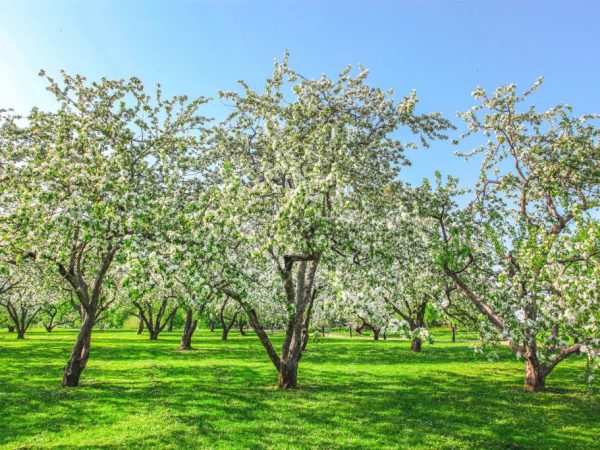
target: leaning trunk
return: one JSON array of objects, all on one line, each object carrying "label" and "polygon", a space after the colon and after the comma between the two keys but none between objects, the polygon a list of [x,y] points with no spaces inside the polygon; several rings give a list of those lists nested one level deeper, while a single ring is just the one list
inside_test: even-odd
[{"label": "leaning trunk", "polygon": [[193,321],[193,313],[191,308],[186,310],[186,319],[185,319],[183,332],[180,346],[180,350],[192,350],[191,341],[192,343],[192,337],[195,330],[197,326],[197,321]]},{"label": "leaning trunk", "polygon": [[86,366],[89,356],[94,314],[90,314],[85,316],[76,341],[71,353],[70,358],[65,369],[62,383],[63,387],[74,387],[78,386],[80,376]]},{"label": "leaning trunk", "polygon": [[137,331],[137,335],[141,335],[143,333],[144,329],[144,321],[142,316],[140,313],[139,318],[139,322]]}]

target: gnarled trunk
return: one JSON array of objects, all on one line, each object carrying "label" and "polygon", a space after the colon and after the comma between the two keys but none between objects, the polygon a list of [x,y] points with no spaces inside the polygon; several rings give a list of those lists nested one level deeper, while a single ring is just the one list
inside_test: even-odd
[{"label": "gnarled trunk", "polygon": [[[297,387],[297,378],[298,364],[302,356],[302,349],[303,337],[302,333],[308,304],[312,296],[320,254],[313,255],[284,255],[282,266],[276,256],[272,256],[277,262],[279,272],[281,276],[288,303],[295,306],[294,311],[289,314],[280,358],[260,321],[255,310],[248,304],[240,294],[228,288],[224,288],[223,292],[238,302],[245,311],[254,330],[278,372],[278,387],[287,389]],[[293,267],[295,262],[299,263],[295,276],[295,284]]]},{"label": "gnarled trunk", "polygon": [[89,356],[92,331],[94,323],[94,313],[87,315],[83,321],[76,341],[71,353],[69,360],[65,368],[62,383],[63,387],[74,387],[78,386],[79,381],[81,374],[86,366]]},{"label": "gnarled trunk", "polygon": [[297,383],[298,361],[290,361],[286,363],[281,362],[279,370],[278,387],[286,389],[290,389],[297,388]]},{"label": "gnarled trunk", "polygon": [[191,342],[193,334],[197,327],[197,320],[193,320],[193,312],[191,308],[187,308],[186,311],[186,315],[180,347],[180,350],[192,350]]},{"label": "gnarled trunk", "polygon": [[526,358],[525,378],[525,382],[524,387],[526,391],[533,392],[539,392],[545,390],[545,380],[547,373],[545,366],[541,365],[537,360],[537,358]]}]

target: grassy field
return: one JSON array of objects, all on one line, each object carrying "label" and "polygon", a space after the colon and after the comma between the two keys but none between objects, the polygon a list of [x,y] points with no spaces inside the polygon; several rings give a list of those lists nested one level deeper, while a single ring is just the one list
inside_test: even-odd
[{"label": "grassy field", "polygon": [[179,333],[164,334],[154,343],[130,330],[94,332],[91,357],[79,388],[67,389],[60,388],[61,374],[75,336],[73,331],[58,330],[50,335],[40,330],[31,331],[26,340],[20,342],[3,330],[0,335],[0,448],[394,448],[579,448],[583,449],[600,448],[600,395],[588,395],[580,376],[584,362],[577,358],[560,365],[548,379],[549,393],[533,394],[522,392],[523,365],[506,350],[497,363],[476,359],[468,342],[449,343],[440,340],[433,346],[424,345],[422,354],[410,353],[408,341],[392,340],[375,342],[366,339],[329,337],[312,344],[301,362],[298,391],[276,390],[276,373],[255,336],[242,337],[232,332],[229,342],[221,342],[218,334],[200,330],[194,338],[195,352],[177,352]]}]

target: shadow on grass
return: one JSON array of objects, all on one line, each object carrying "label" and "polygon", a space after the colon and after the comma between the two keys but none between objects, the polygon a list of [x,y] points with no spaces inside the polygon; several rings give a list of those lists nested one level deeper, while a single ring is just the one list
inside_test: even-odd
[{"label": "shadow on grass", "polygon": [[300,364],[300,389],[286,392],[273,388],[277,374],[254,336],[221,342],[219,337],[201,332],[195,339],[196,352],[177,352],[178,336],[174,333],[152,342],[131,332],[95,332],[91,358],[80,388],[64,389],[58,385],[75,333],[62,331],[50,337],[33,333],[26,342],[0,340],[0,444],[9,448],[30,447],[100,446],[116,448],[197,447],[245,448],[306,447],[537,448],[592,448],[599,429],[600,403],[597,397],[584,396],[581,385],[568,386],[579,367],[570,363],[555,380],[564,393],[527,394],[521,390],[523,364],[510,358],[493,364],[475,360],[469,347],[461,344],[428,346],[421,355],[408,352],[408,342],[375,342],[362,340],[326,339],[311,347]]}]

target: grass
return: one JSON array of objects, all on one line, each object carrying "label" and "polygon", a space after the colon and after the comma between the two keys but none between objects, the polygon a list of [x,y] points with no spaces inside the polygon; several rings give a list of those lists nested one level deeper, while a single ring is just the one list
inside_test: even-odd
[{"label": "grass", "polygon": [[0,448],[318,448],[490,448],[509,449],[526,448],[583,449],[600,448],[600,395],[589,395],[580,377],[584,361],[575,358],[560,365],[548,378],[549,392],[534,394],[522,392],[523,364],[504,350],[500,361],[490,362],[475,358],[469,342],[437,342],[432,346],[424,345],[422,354],[411,354],[408,341],[392,340],[375,342],[362,338],[329,337],[312,344],[300,363],[299,390],[285,391],[275,389],[276,373],[255,336],[242,337],[232,332],[229,342],[221,342],[219,334],[200,329],[194,339],[195,352],[177,352],[179,333],[165,333],[154,343],[130,330],[94,331],[91,357],[79,388],[60,388],[62,370],[75,337],[74,331],[59,330],[50,334],[34,329],[23,342],[2,330],[0,334]]}]

